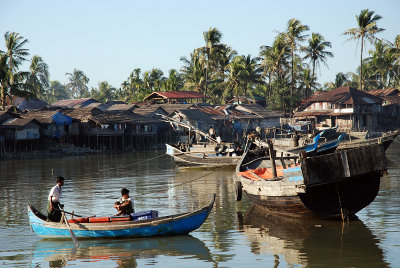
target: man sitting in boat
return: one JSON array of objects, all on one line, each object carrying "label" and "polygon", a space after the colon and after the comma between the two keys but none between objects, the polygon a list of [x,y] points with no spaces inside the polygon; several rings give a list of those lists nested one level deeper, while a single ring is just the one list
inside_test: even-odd
[{"label": "man sitting in boat", "polygon": [[133,203],[130,198],[129,194],[129,190],[125,188],[122,188],[121,193],[121,197],[115,202],[114,207],[115,208],[116,208],[118,212],[116,215],[116,216],[123,215],[130,215],[130,214],[135,212],[133,207]]},{"label": "man sitting in boat", "polygon": [[57,183],[51,190],[48,197],[48,202],[47,209],[48,215],[47,220],[50,221],[56,222],[60,222],[62,214],[61,215],[61,210],[64,206],[60,204],[60,200],[62,192],[61,188],[64,184],[64,178],[60,176],[58,176],[56,180]]}]

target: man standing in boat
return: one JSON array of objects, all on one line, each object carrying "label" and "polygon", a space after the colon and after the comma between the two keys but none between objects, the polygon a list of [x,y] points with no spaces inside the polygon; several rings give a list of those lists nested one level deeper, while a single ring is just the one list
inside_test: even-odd
[{"label": "man standing in boat", "polygon": [[60,176],[58,176],[56,180],[57,183],[51,190],[48,197],[48,203],[47,207],[48,217],[48,221],[59,222],[61,219],[62,213],[61,215],[61,210],[64,206],[60,204],[60,200],[62,192],[61,188],[64,184],[64,178]]}]

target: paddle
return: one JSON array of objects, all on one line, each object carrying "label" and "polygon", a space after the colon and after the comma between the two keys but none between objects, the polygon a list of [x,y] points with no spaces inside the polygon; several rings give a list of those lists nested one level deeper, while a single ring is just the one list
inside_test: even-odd
[{"label": "paddle", "polygon": [[64,220],[71,235],[75,247],[79,247],[79,243],[69,224],[68,220],[65,214],[65,211],[63,210],[61,210],[64,218]]},{"label": "paddle", "polygon": [[58,211],[63,212],[70,215],[79,217],[83,217],[83,216],[75,214],[76,213],[70,212],[69,212],[62,210],[54,208],[54,210]]}]

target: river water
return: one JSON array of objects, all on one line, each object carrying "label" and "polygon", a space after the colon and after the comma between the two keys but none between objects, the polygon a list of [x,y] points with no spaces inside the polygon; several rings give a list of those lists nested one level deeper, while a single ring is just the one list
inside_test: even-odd
[{"label": "river water", "polygon": [[[84,267],[133,267],[153,266],[162,267],[351,267],[400,267],[400,143],[393,143],[386,153],[388,160],[388,174],[382,178],[379,194],[374,202],[357,214],[359,220],[343,223],[339,221],[303,220],[262,215],[252,207],[246,197],[240,202],[234,201],[234,191],[231,181],[234,169],[204,170],[176,170],[173,161],[161,151],[143,153],[81,156],[49,159],[9,161],[0,162],[0,267],[61,267],[65,266]],[[43,240],[31,232],[27,215],[27,204],[32,204],[45,213],[48,192],[55,183],[54,175],[62,175],[66,178],[62,200],[67,210],[83,215],[114,215],[113,203],[119,197],[122,186],[130,189],[136,211],[154,209],[158,210],[161,216],[194,210],[210,203],[213,193],[217,194],[215,206],[206,222],[197,230],[188,235],[166,238],[134,239],[124,239],[81,241],[78,249],[74,249],[72,241]]]}]

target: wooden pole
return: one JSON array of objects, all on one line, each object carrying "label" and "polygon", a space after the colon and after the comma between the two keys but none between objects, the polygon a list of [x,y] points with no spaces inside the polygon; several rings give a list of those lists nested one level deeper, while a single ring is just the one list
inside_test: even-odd
[{"label": "wooden pole", "polygon": [[283,168],[286,169],[286,165],[283,157],[283,152],[281,152],[281,158],[280,158]]},{"label": "wooden pole", "polygon": [[277,176],[275,161],[275,153],[276,155],[274,148],[273,150],[273,145],[272,141],[269,140],[268,142],[269,148],[269,152],[271,164],[272,173],[274,178],[278,177]]}]

